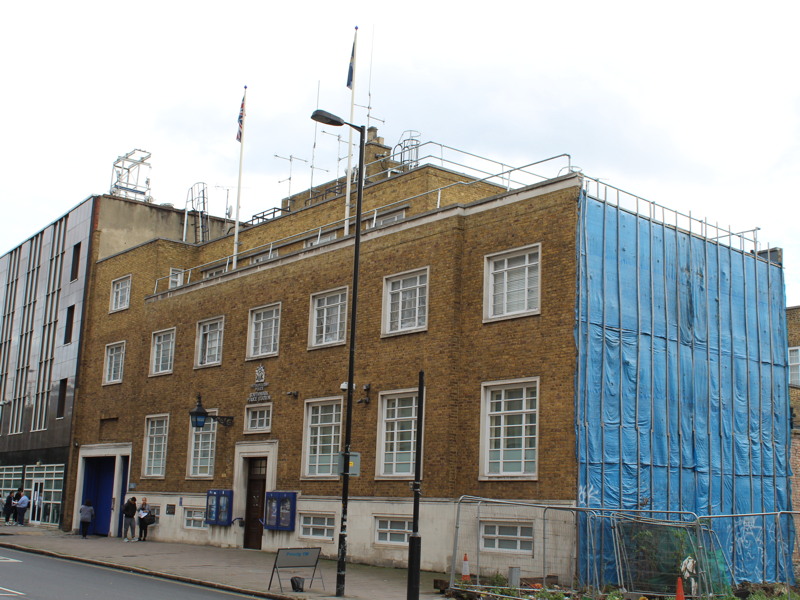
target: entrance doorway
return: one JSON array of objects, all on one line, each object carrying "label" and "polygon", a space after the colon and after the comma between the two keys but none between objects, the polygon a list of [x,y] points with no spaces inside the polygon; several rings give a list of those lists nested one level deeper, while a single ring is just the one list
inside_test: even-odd
[{"label": "entrance doorway", "polygon": [[[114,487],[116,456],[100,456],[98,457],[87,457],[85,461],[82,502],[90,500],[95,510],[95,518],[90,526],[89,534],[105,536],[111,535],[115,530],[112,523],[113,503],[116,497]],[[123,457],[122,466],[123,470],[121,480],[123,482],[127,481],[127,475],[128,457]],[[116,531],[121,531],[121,511],[118,511],[118,515]],[[124,499],[125,492],[124,488],[119,491],[119,498]]]},{"label": "entrance doorway", "polygon": [[33,479],[31,483],[31,504],[29,522],[39,524],[43,521],[42,515],[44,488],[44,479]]},{"label": "entrance doorway", "polygon": [[266,487],[267,463],[267,458],[248,458],[247,463],[247,484],[245,516],[244,548],[260,550],[262,548],[264,511]]}]

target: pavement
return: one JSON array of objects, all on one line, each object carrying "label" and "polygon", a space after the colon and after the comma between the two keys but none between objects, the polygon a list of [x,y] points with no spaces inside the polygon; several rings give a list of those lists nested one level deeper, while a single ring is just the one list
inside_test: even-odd
[{"label": "pavement", "polygon": [[[320,559],[316,578],[310,588],[311,569],[298,569],[294,572],[281,571],[282,591],[276,575],[268,590],[275,554],[264,551],[155,541],[128,543],[119,538],[91,536],[85,540],[78,535],[47,527],[27,526],[4,526],[0,525],[0,550],[8,548],[180,581],[259,597],[286,600],[306,599],[325,600],[336,598],[336,561]],[[407,600],[407,569],[387,568],[347,563],[344,597],[354,600]],[[432,587],[434,579],[449,579],[445,573],[421,572],[419,600],[444,597]],[[292,592],[289,579],[293,574],[305,578],[305,592]]]}]

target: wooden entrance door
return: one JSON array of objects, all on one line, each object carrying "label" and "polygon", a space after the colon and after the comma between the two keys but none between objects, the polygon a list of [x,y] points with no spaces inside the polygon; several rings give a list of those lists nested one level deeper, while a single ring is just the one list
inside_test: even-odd
[{"label": "wooden entrance door", "polygon": [[267,458],[250,458],[248,464],[247,502],[245,516],[244,548],[260,550],[262,546],[264,510],[266,486],[266,480]]}]

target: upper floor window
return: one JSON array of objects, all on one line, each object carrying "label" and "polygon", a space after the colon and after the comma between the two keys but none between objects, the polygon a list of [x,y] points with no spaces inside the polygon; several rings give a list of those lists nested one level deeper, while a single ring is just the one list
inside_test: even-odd
[{"label": "upper floor window", "polygon": [[312,305],[310,345],[315,346],[344,343],[347,305],[347,288],[325,292],[312,296]]},{"label": "upper floor window", "polygon": [[173,363],[175,340],[175,328],[171,329],[152,333],[151,360],[151,374],[155,375],[171,373],[173,369]]},{"label": "upper floor window", "polygon": [[789,348],[789,367],[790,379],[789,381],[790,385],[800,386],[800,347]]},{"label": "upper floor window", "polygon": [[264,403],[262,404],[253,404],[246,406],[245,423],[245,433],[262,433],[269,432],[271,428],[271,415],[272,403]]},{"label": "upper floor window", "polygon": [[486,320],[506,318],[538,313],[540,309],[540,245],[536,244],[506,252],[486,256],[484,278],[484,316]]},{"label": "upper floor window", "polygon": [[184,270],[180,268],[170,268],[169,280],[168,285],[169,289],[175,288],[183,285],[184,281]]},{"label": "upper floor window", "polygon": [[381,215],[375,215],[368,225],[372,228],[379,227],[397,222],[405,218],[405,209]]},{"label": "upper floor window", "polygon": [[306,426],[304,430],[304,476],[338,476],[338,458],[340,450],[341,420],[341,398],[329,399],[306,402]]},{"label": "upper floor window", "polygon": [[306,240],[304,244],[306,248],[314,247],[323,243],[335,240],[337,236],[335,230],[324,233],[321,230],[317,235],[312,238]]},{"label": "upper floor window", "polygon": [[381,395],[381,418],[378,454],[381,476],[392,477],[410,477],[414,475],[416,450],[417,400],[417,395],[413,392]]},{"label": "upper floor window", "polygon": [[219,276],[226,272],[226,268],[223,266],[204,271],[202,274],[203,279],[207,279]]},{"label": "upper floor window", "polygon": [[81,243],[79,242],[73,246],[72,255],[70,275],[70,281],[74,281],[78,279],[79,275],[80,263],[81,247]]},{"label": "upper floor window", "polygon": [[130,296],[131,276],[129,275],[112,281],[110,311],[117,311],[129,308]]},{"label": "upper floor window", "polygon": [[267,261],[271,259],[277,258],[279,254],[277,249],[272,249],[267,252],[255,255],[250,258],[250,264],[256,264]]},{"label": "upper floor window", "polygon": [[63,341],[64,344],[68,344],[72,342],[75,316],[75,305],[70,305],[67,309],[65,320],[64,340]]},{"label": "upper floor window", "polygon": [[168,435],[168,415],[159,415],[146,418],[145,428],[144,451],[144,464],[143,475],[146,477],[164,477],[166,468],[167,437]]},{"label": "upper floor window", "polygon": [[106,384],[118,383],[122,381],[123,375],[124,358],[125,350],[125,342],[123,341],[106,345],[103,383]]},{"label": "upper floor window", "polygon": [[249,316],[248,357],[258,357],[277,354],[279,338],[281,304],[271,305],[252,309]]},{"label": "upper floor window", "polygon": [[482,402],[481,475],[484,479],[497,477],[535,479],[537,475],[538,435],[538,378],[484,384]]},{"label": "upper floor window", "polygon": [[428,269],[416,271],[387,277],[384,281],[383,324],[383,334],[403,333],[424,330],[427,326],[428,286]]},{"label": "upper floor window", "polygon": [[[216,429],[216,422],[210,419],[207,419],[203,428],[194,428],[190,426],[190,452],[189,475],[192,477],[213,477],[214,473]],[[209,414],[216,414],[216,411],[208,410]]]},{"label": "upper floor window", "polygon": [[219,317],[198,323],[197,329],[196,366],[206,366],[220,364],[222,355],[223,333],[224,319]]}]

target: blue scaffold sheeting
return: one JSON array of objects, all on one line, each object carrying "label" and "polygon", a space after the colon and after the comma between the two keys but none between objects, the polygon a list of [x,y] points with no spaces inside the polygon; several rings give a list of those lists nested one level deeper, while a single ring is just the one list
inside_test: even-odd
[{"label": "blue scaffold sheeting", "polygon": [[[786,319],[783,267],[740,247],[739,240],[709,238],[676,225],[659,222],[583,195],[581,199],[577,244],[579,265],[575,331],[578,354],[576,374],[576,438],[579,475],[578,505],[601,509],[648,509],[657,519],[679,519],[713,515],[750,515],[791,510],[789,449],[790,439]],[[737,581],[793,581],[790,558],[794,533],[790,517],[775,515],[709,519]],[[602,572],[606,580],[614,578],[613,547],[608,543],[582,545],[580,570],[584,580],[589,572]]]}]

